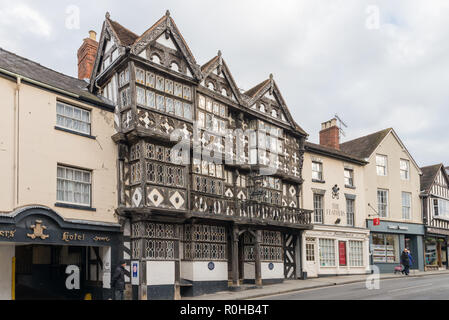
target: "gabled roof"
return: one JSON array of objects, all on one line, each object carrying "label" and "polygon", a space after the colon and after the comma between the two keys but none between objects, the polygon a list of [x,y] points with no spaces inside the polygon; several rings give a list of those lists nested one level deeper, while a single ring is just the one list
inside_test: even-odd
[{"label": "gabled roof", "polygon": [[223,58],[220,50],[217,55],[201,67],[202,79],[206,78],[212,73],[214,69],[220,68],[222,73],[223,73],[225,78],[228,82],[237,101],[242,104],[241,94],[229,68]]},{"label": "gabled roof", "polygon": [[113,106],[101,97],[94,95],[87,90],[88,85],[85,81],[66,75],[43,66],[35,62],[0,48],[0,68],[23,77],[37,82],[81,97],[95,103],[106,104],[113,108]]},{"label": "gabled roof", "polygon": [[109,15],[106,16],[106,21],[110,24],[111,28],[115,34],[121,45],[125,46],[129,46],[135,43],[135,41],[140,37],[134,33],[117,22],[111,20]]},{"label": "gabled roof", "polygon": [[322,154],[323,155],[339,159],[350,162],[355,163],[359,165],[366,165],[367,163],[364,159],[358,158],[351,154],[348,154],[340,150],[321,145],[308,142],[306,142],[305,145],[305,150],[312,153]]},{"label": "gabled roof", "polygon": [[340,144],[340,148],[343,152],[351,154],[359,158],[367,159],[371,157],[372,155],[377,149],[381,143],[390,133],[392,134],[399,144],[405,151],[413,164],[420,174],[422,173],[420,168],[399,137],[393,128],[389,128],[357,139],[356,139]]},{"label": "gabled roof", "polygon": [[296,123],[291,114],[288,108],[276,83],[272,74],[271,73],[269,79],[265,80],[246,92],[242,95],[245,99],[248,106],[252,106],[253,105],[268,92],[271,91],[277,99],[280,106],[290,124],[294,129],[296,131],[304,135],[308,136],[308,134]]},{"label": "gabled roof", "polygon": [[246,91],[244,94],[252,99],[256,97],[268,84],[270,84],[271,79],[268,79],[260,83],[254,87]]},{"label": "gabled roof", "polygon": [[420,180],[421,180],[421,191],[427,192],[428,193],[432,187],[440,170],[444,171],[443,172],[444,177],[445,176],[448,183],[449,184],[448,178],[443,164],[438,164],[434,165],[428,166],[421,168],[422,173],[423,173]]},{"label": "gabled roof", "polygon": [[131,53],[138,55],[150,43],[158,38],[165,33],[171,35],[176,45],[179,49],[190,68],[193,75],[197,80],[201,80],[201,72],[192,53],[190,49],[174,21],[171,17],[169,12],[167,9],[166,15],[160,19],[151,27],[135,40],[131,47]]},{"label": "gabled roof", "polygon": [[340,149],[344,152],[355,156],[362,159],[366,159],[370,157],[380,144],[385,138],[393,129],[389,128],[366,136],[364,136],[356,139],[340,144]]}]

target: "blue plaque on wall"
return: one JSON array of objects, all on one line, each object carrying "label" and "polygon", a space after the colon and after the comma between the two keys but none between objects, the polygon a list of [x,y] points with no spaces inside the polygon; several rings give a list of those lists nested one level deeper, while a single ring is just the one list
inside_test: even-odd
[{"label": "blue plaque on wall", "polygon": [[213,271],[215,269],[215,265],[214,262],[210,262],[208,265],[209,270]]},{"label": "blue plaque on wall", "polygon": [[269,270],[272,270],[270,271],[274,270],[274,264],[272,263],[271,262],[268,266]]}]

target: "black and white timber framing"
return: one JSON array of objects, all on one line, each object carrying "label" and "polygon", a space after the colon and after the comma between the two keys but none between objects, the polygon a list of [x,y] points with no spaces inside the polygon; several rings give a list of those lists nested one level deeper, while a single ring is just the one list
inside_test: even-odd
[{"label": "black and white timber framing", "polygon": [[[124,257],[128,262],[139,261],[139,284],[132,287],[133,299],[175,299],[183,295],[195,295],[230,288],[238,290],[243,283],[263,284],[298,277],[300,268],[296,266],[301,231],[311,228],[311,212],[300,208],[300,194],[305,140],[307,135],[294,121],[272,76],[244,94],[239,90],[221,53],[202,66],[198,64],[168,11],[160,20],[142,35],[138,36],[111,19],[107,13],[99,42],[99,48],[91,79],[90,92],[102,95],[112,86],[116,100],[116,133],[113,137],[118,149],[119,205],[117,212],[125,232]],[[195,122],[203,122],[203,128],[273,130],[280,134],[269,143],[276,145],[278,156],[275,174],[263,177],[264,198],[255,201],[251,196],[251,174],[261,166],[248,164],[252,149],[248,138],[234,139],[231,155],[235,157],[235,150],[243,146],[243,164],[222,164],[204,160],[198,162],[193,157],[194,150],[199,145],[189,144],[189,163],[175,164],[170,150],[178,142],[171,142],[170,135],[177,130],[185,135],[193,134]],[[200,129],[200,147],[222,148],[225,137],[215,137]]]}]

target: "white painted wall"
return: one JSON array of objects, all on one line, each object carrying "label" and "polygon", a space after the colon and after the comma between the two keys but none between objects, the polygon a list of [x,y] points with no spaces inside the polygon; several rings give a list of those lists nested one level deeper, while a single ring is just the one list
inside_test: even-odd
[{"label": "white painted wall", "polygon": [[261,265],[261,269],[262,279],[284,279],[284,264],[282,263],[273,263],[274,265],[274,269],[272,270],[269,269],[269,262],[262,262]]},{"label": "white painted wall", "polygon": [[100,248],[100,253],[102,257],[103,264],[103,268],[101,273],[100,276],[102,278],[103,284],[103,288],[110,289],[111,275],[111,247],[102,247],[104,248]]},{"label": "white painted wall", "polygon": [[175,281],[175,261],[147,261],[147,285],[151,286],[160,285],[174,285]]},{"label": "white painted wall", "polygon": [[181,272],[182,278],[187,280],[194,281],[228,281],[228,266],[227,262],[214,262],[215,266],[215,270],[209,270],[208,266],[210,262],[199,262],[185,261],[181,263]]},{"label": "white painted wall", "polygon": [[12,280],[12,259],[15,254],[15,245],[0,245],[0,300],[11,300]]},{"label": "white painted wall", "polygon": [[[272,263],[274,264],[274,268],[273,270],[269,270],[269,266],[270,262],[262,262],[261,265],[261,275],[263,280],[272,279],[284,279],[284,264],[282,263]],[[245,263],[244,266],[244,279],[249,280],[255,280],[255,263]]]}]

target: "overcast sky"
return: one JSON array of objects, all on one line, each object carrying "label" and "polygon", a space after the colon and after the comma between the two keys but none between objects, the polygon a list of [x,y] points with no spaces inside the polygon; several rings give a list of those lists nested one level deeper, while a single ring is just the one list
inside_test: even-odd
[{"label": "overcast sky", "polygon": [[[213,57],[220,49],[239,87],[249,89],[273,74],[294,118],[310,135],[309,141],[317,143],[321,123],[338,114],[347,124],[345,141],[393,126],[410,152],[420,166],[443,162],[449,166],[449,139],[447,115],[449,102],[449,0],[416,0],[380,1],[348,0],[270,1],[229,0],[223,1],[203,0],[76,1],[41,1],[0,0],[0,46],[53,69],[73,76],[77,75],[76,52],[91,28],[100,33],[105,14],[109,10],[112,19],[140,35],[169,10],[199,64],[203,64]],[[75,17],[79,10],[79,26]]]}]

